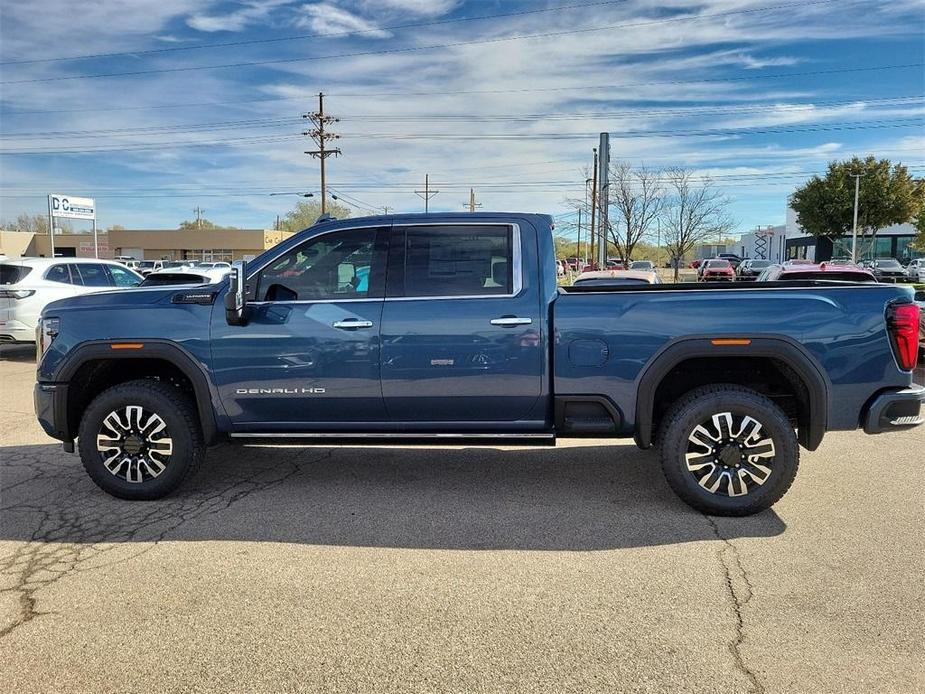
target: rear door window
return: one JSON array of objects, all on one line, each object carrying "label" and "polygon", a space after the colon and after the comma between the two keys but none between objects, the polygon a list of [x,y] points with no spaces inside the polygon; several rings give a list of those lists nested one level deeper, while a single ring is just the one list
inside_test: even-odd
[{"label": "rear door window", "polygon": [[73,266],[79,273],[83,285],[90,287],[106,287],[113,286],[104,266],[102,264],[86,263],[81,263]]},{"label": "rear door window", "polygon": [[398,266],[394,283],[390,272],[389,296],[432,297],[509,295],[513,293],[513,249],[512,230],[509,226],[480,225],[410,226],[392,237],[392,267]]}]

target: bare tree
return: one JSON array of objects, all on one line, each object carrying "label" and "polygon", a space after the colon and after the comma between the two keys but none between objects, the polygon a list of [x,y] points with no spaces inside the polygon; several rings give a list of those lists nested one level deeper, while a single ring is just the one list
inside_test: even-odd
[{"label": "bare tree", "polygon": [[683,257],[692,250],[697,243],[728,233],[735,224],[728,212],[729,198],[719,190],[709,178],[695,177],[690,169],[672,168],[663,172],[666,190],[666,196],[661,216],[664,238],[674,265],[674,280],[678,280],[678,268]]},{"label": "bare tree", "polygon": [[616,162],[611,166],[609,174],[610,180],[608,196],[611,207],[615,209],[616,214],[611,216],[619,218],[623,231],[622,235],[616,225],[611,224],[609,231],[610,239],[625,262],[630,263],[636,245],[651,233],[665,206],[665,190],[660,172],[642,167],[633,167],[629,162]]}]

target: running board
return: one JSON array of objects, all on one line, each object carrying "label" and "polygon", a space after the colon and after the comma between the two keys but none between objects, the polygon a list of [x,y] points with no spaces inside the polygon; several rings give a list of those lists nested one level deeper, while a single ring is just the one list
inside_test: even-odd
[{"label": "running board", "polygon": [[473,443],[489,444],[493,442],[503,445],[541,445],[554,446],[556,441],[554,433],[414,433],[402,432],[360,433],[338,432],[246,432],[229,434],[230,438],[247,440],[249,445],[260,445],[257,440],[267,440],[266,445],[278,445],[285,440],[293,441],[292,445],[327,445],[351,443],[360,445],[395,444],[399,442],[403,445],[446,445],[458,442],[462,444]]}]

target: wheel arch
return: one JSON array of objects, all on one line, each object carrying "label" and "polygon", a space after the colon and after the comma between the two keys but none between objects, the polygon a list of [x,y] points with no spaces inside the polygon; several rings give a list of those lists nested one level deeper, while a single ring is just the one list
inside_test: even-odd
[{"label": "wheel arch", "polygon": [[[61,412],[61,429],[71,441],[75,438],[82,410],[96,394],[108,387],[140,377],[176,377],[189,386],[189,395],[193,398],[204,441],[208,445],[216,441],[218,432],[208,378],[200,364],[182,347],[169,341],[144,339],[139,341],[119,340],[102,340],[82,344],[68,354],[55,371],[54,380],[68,384],[67,392],[61,392],[66,401],[57,404],[56,411]],[[80,376],[90,379],[102,369],[113,371],[118,367],[116,375],[111,375],[97,387],[79,388]],[[118,349],[113,346],[125,343],[142,346],[130,349]]]},{"label": "wheel arch", "polygon": [[[829,384],[824,371],[802,345],[787,336],[751,336],[737,335],[732,340],[727,336],[699,336],[682,338],[666,345],[651,359],[638,380],[634,439],[640,448],[649,448],[653,443],[660,412],[671,404],[666,402],[661,408],[656,395],[665,390],[666,380],[685,364],[696,364],[699,370],[698,378],[691,381],[689,386],[674,396],[673,401],[694,388],[712,382],[709,369],[703,370],[704,363],[721,372],[727,365],[772,365],[782,379],[792,387],[797,404],[796,418],[799,444],[809,450],[815,450],[821,442],[827,426]],[[751,386],[747,378],[728,377],[724,375],[721,381]]]}]

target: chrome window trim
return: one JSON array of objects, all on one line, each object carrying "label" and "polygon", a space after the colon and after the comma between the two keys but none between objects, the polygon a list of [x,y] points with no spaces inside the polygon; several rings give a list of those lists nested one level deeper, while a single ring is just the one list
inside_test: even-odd
[{"label": "chrome window trim", "polygon": [[[298,305],[305,304],[392,301],[418,301],[460,299],[509,299],[517,296],[523,291],[523,263],[522,240],[519,224],[510,222],[475,221],[471,222],[451,222],[442,221],[407,224],[368,224],[357,226],[347,226],[319,234],[305,241],[313,240],[326,235],[362,229],[389,227],[389,233],[396,229],[405,229],[409,227],[430,226],[484,226],[507,227],[511,229],[512,263],[512,293],[502,294],[457,295],[398,297],[380,297],[345,299],[320,299],[316,300],[266,301],[248,300],[248,305],[260,306],[269,304],[278,305]],[[301,244],[296,245],[274,256],[247,277],[248,282],[254,279],[268,266]]]}]

